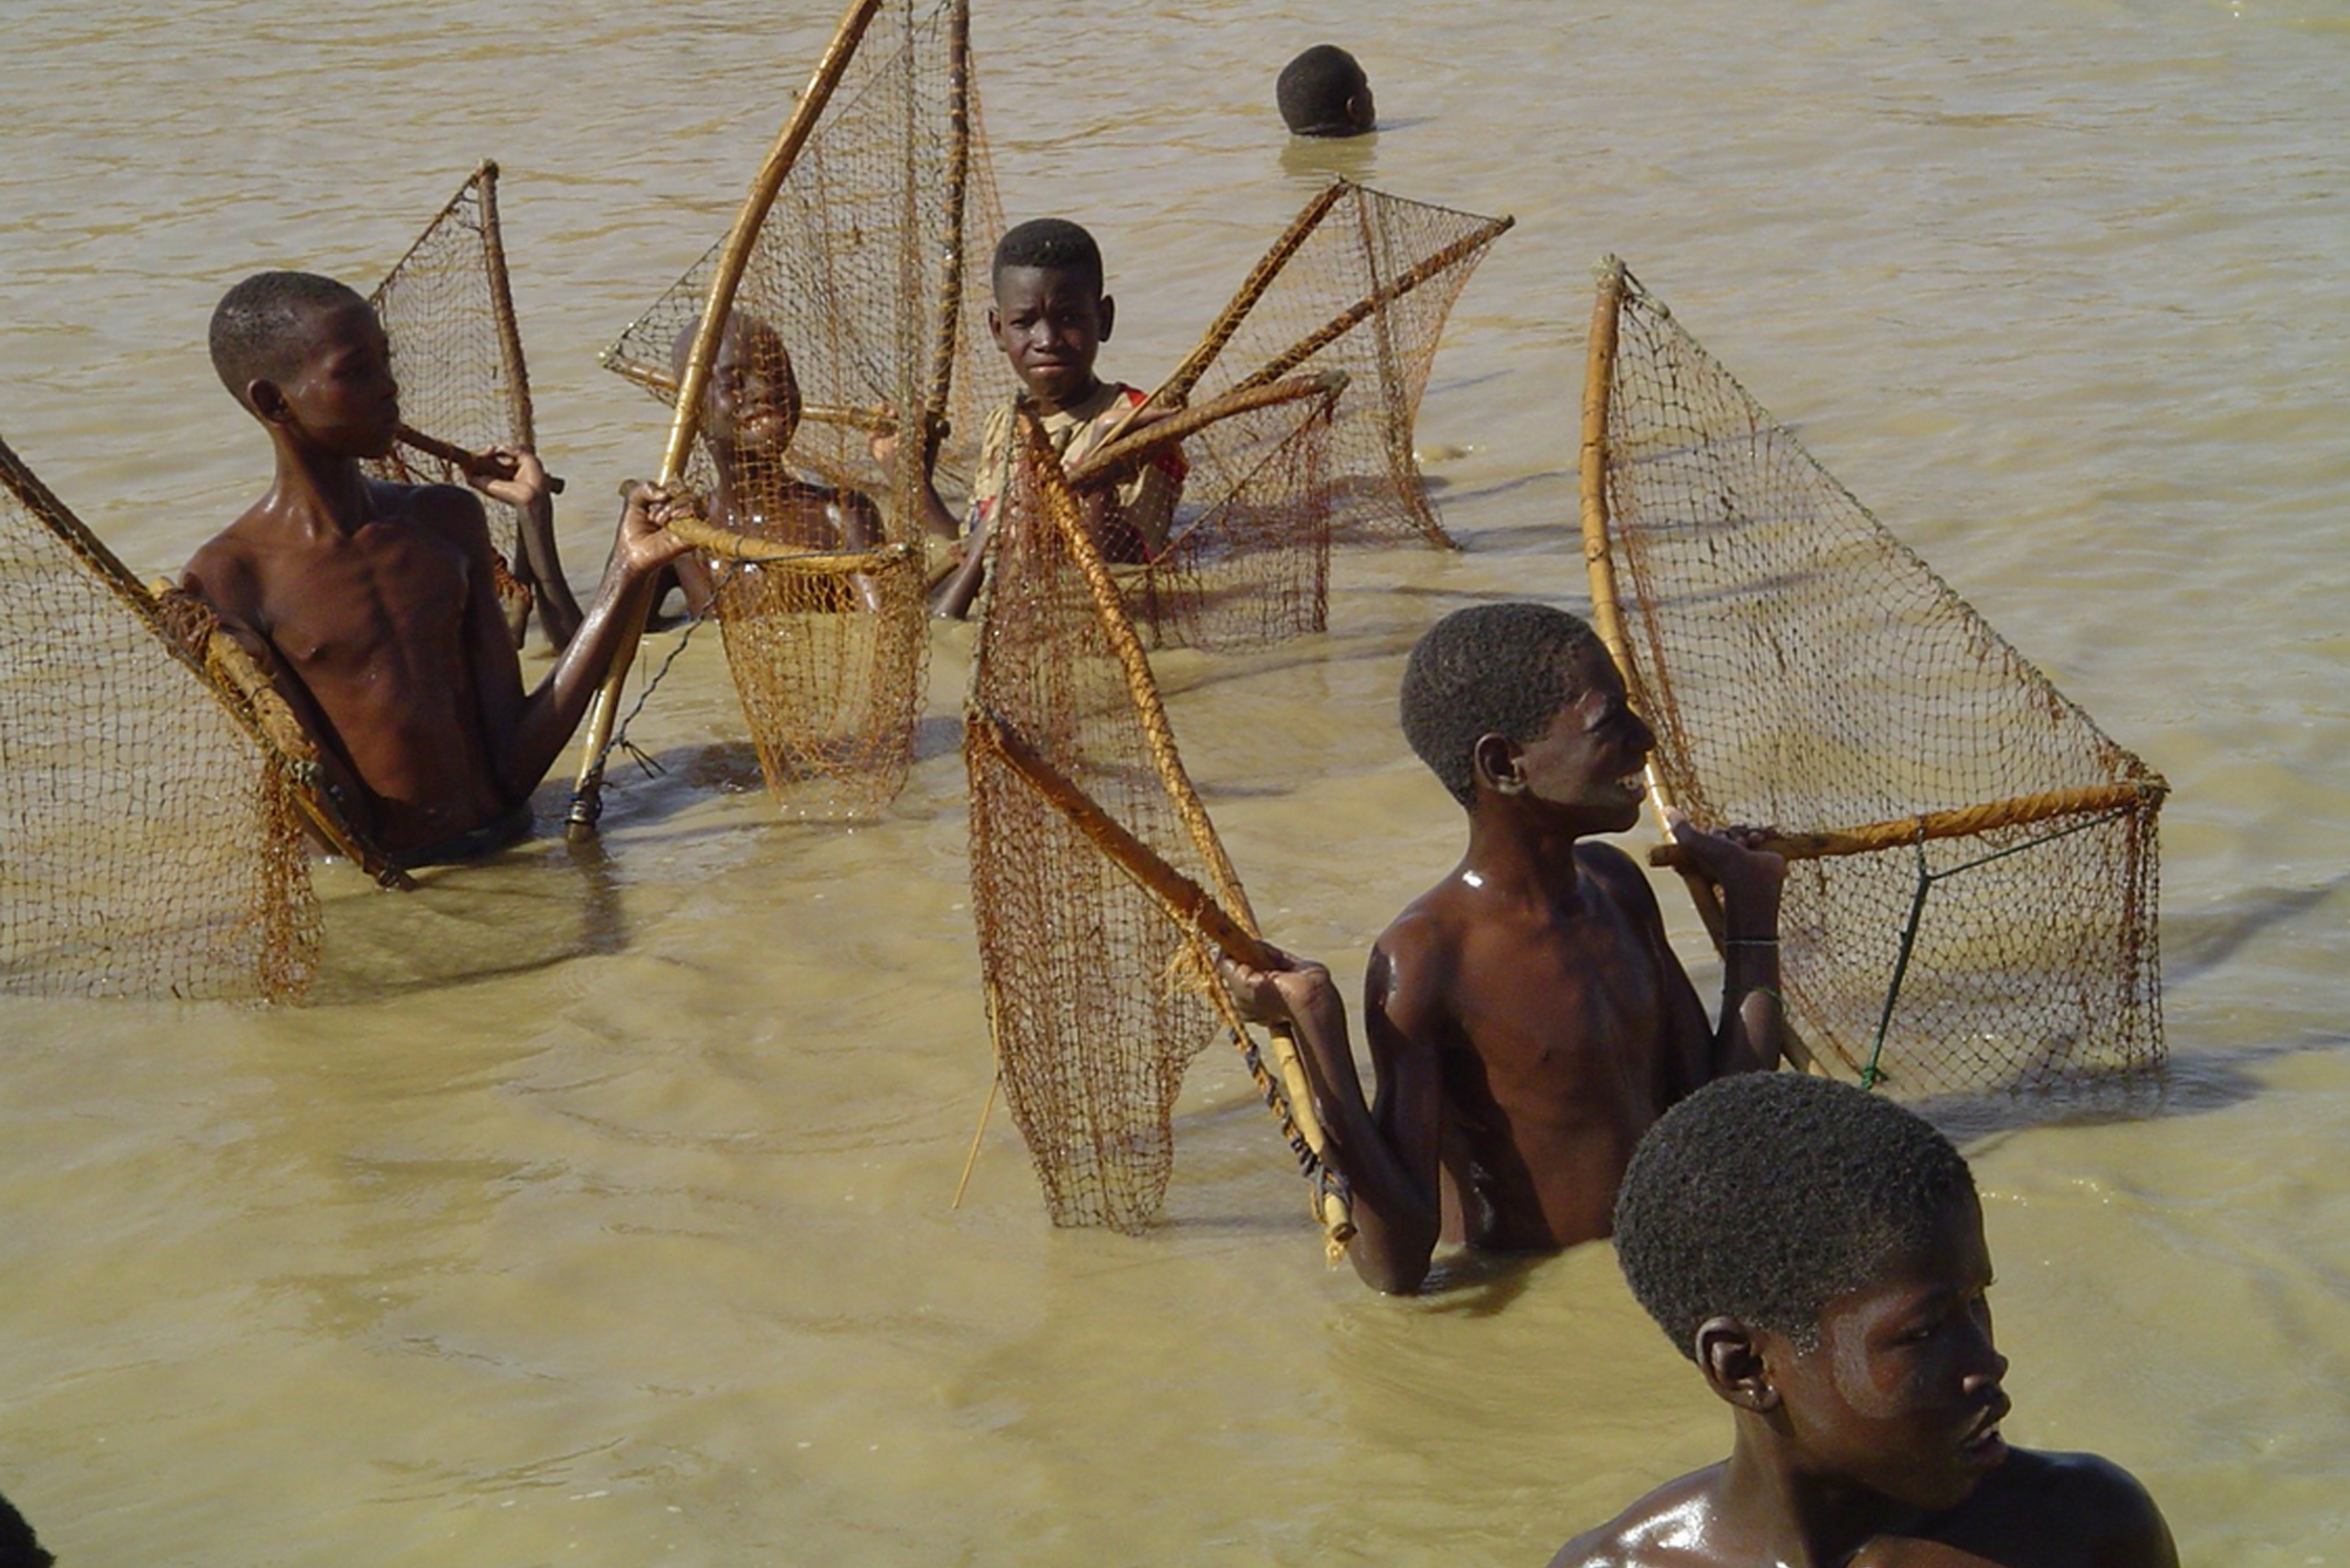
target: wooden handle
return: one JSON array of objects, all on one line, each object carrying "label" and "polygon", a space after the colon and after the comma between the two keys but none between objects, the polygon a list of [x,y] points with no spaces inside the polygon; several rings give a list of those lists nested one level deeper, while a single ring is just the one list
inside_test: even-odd
[{"label": "wooden handle", "polygon": [[[403,423],[398,428],[398,438],[401,443],[435,459],[452,464],[470,476],[501,478],[512,477],[512,472],[501,458],[492,455],[474,452],[459,445],[426,434]],[[565,480],[550,474],[547,477],[548,490],[553,494],[561,495],[566,489]]]},{"label": "wooden handle", "polygon": [[[1764,835],[1751,846],[1794,859],[1817,859],[1864,854],[2067,816],[2124,811],[2144,802],[2158,803],[2168,793],[2168,784],[2158,774],[2104,785],[2062,790],[1876,822],[1838,831]],[[1694,870],[1695,861],[1680,845],[1669,842],[1652,846],[1647,857],[1651,865]]]}]

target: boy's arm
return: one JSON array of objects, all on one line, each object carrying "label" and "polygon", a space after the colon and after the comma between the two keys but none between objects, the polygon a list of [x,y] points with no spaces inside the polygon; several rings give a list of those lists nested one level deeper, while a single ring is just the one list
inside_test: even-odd
[{"label": "boy's arm", "polygon": [[[944,433],[942,428],[933,435],[926,449],[918,502],[923,526],[932,536],[951,540],[959,536],[958,522],[936,491],[934,477],[939,439]],[[895,428],[874,433],[869,439],[870,454],[885,473],[889,470],[900,437]]]},{"label": "boy's arm", "polygon": [[1725,982],[1722,1003],[1703,1077],[1683,1087],[1684,1092],[1706,1081],[1743,1071],[1774,1070],[1782,1062],[1782,1012],[1778,944],[1780,901],[1787,863],[1779,855],[1748,847],[1752,833],[1698,831],[1678,809],[1667,812],[1667,831],[1723,894]]},{"label": "boy's arm", "polygon": [[1379,1085],[1376,1108],[1367,1104],[1353,1059],[1343,1001],[1323,965],[1279,955],[1288,966],[1268,974],[1225,961],[1226,979],[1245,1015],[1258,1022],[1289,1022],[1296,1028],[1324,1138],[1324,1157],[1346,1183],[1356,1235],[1348,1245],[1349,1258],[1363,1281],[1382,1292],[1410,1294],[1424,1282],[1440,1232],[1441,1082],[1434,1052],[1397,1028],[1390,1011],[1396,1005],[1392,964],[1383,947],[1373,952],[1368,1018]]}]

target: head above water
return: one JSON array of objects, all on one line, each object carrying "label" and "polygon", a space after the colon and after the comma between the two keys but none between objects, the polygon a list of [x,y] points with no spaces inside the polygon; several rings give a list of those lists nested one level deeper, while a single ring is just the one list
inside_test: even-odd
[{"label": "head above water", "polygon": [[6,1497],[0,1495],[0,1568],[49,1568],[55,1560],[53,1555],[40,1545],[31,1525]]},{"label": "head above water", "polygon": [[1589,625],[1578,617],[1548,605],[1518,603],[1471,606],[1450,614],[1425,633],[1409,656],[1400,695],[1402,726],[1408,743],[1458,802],[1472,806],[1476,796],[1476,750],[1483,737],[1494,734],[1519,747],[1535,744],[1579,691],[1578,672],[1594,658],[1606,659],[1604,647]]},{"label": "head above water", "polygon": [[[712,357],[704,393],[701,432],[707,438],[745,452],[761,452],[778,456],[788,449],[801,422],[804,403],[788,350],[773,326],[755,314],[737,310],[730,313]],[[672,372],[682,385],[699,320],[684,326],[672,340]]]},{"label": "head above water", "polygon": [[1747,1073],[1718,1080],[1677,1105],[1644,1134],[1628,1167],[1614,1212],[1619,1260],[1635,1295],[1684,1355],[1694,1358],[1697,1331],[1707,1320],[1725,1315],[1808,1348],[1817,1344],[1823,1312],[1834,1298],[1870,1283],[1897,1256],[1932,1245],[1956,1206],[1975,1213],[1975,1184],[1965,1160],[1943,1135],[1919,1116],[1879,1094],[1798,1071]]},{"label": "head above water", "polygon": [[1366,74],[1355,56],[1336,45],[1321,44],[1302,52],[1282,70],[1277,81],[1277,102],[1287,128],[1297,136],[1344,138],[1362,135],[1376,129],[1375,102]]},{"label": "head above water", "polygon": [[275,270],[253,274],[229,289],[217,306],[210,322],[208,337],[211,360],[225,388],[243,405],[251,409],[250,387],[255,380],[284,382],[295,376],[315,345],[317,328],[322,319],[353,309],[371,312],[364,298],[347,286],[323,276],[298,271]]},{"label": "head above water", "polygon": [[1104,291],[1104,267],[1097,244],[1083,227],[1067,220],[1048,218],[1028,221],[1007,231],[994,251],[992,273],[994,299],[988,313],[989,328],[1028,394],[1050,411],[1083,400],[1097,388],[1093,368],[1100,345],[1111,336],[1115,304]]}]

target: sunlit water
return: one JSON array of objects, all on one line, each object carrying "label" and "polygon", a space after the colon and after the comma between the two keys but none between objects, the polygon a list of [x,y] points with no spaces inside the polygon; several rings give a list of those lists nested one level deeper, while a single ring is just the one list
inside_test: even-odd
[{"label": "sunlit water", "polygon": [[[392,899],[330,867],[328,976],[303,1009],[0,1004],[0,1480],[72,1564],[1533,1562],[1642,1487],[1722,1450],[1726,1421],[1626,1296],[1604,1246],[1405,1303],[1326,1270],[1285,1156],[1227,1057],[1195,1071],[1167,1224],[1144,1240],[1049,1230],[1021,1147],[999,1115],[963,1208],[947,1208],[990,1071],[965,896],[956,712],[968,636],[940,634],[923,761],[887,821],[857,832],[780,826],[759,792],[714,643],[693,646],[634,733],[670,771],[616,792],[600,858],[545,842]],[[2170,1077],[2158,1107],[2122,1120],[1997,1106],[1974,1121],[2021,1442],[2108,1451],[2150,1482],[2191,1560],[2260,1568],[2340,1560],[2350,1453],[2350,643],[2340,498],[2350,493],[2349,20],[2325,0],[1770,4],[1316,6],[981,3],[977,30],[998,168],[1012,217],[1063,211],[1102,236],[1123,309],[1105,370],[1154,380],[1296,203],[1329,172],[1518,220],[1456,312],[1419,432],[1463,553],[1343,556],[1327,635],[1247,659],[1167,658],[1161,670],[1189,759],[1275,937],[1358,977],[1365,943],[1457,850],[1458,813],[1404,751],[1391,712],[1403,651],[1439,613],[1486,596],[1584,597],[1570,524],[1589,263],[1617,250],[1760,398],[2113,734],[2163,770]],[[710,243],[830,25],[829,7],[351,5],[18,4],[0,63],[0,431],[142,572],[173,568],[263,483],[266,450],[204,363],[203,321],[224,286],[264,265],[375,279],[478,158],[498,157],[545,450],[574,481],[563,529],[577,580],[597,563],[614,479],[657,466],[659,409],[594,366],[593,353]],[[1278,64],[1325,35],[1366,59],[1388,127],[1367,146],[1290,146],[1269,106]]]}]

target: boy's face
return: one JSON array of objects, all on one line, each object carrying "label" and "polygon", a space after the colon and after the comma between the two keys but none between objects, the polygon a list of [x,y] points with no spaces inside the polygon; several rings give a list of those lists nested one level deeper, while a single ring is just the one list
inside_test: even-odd
[{"label": "boy's face", "polygon": [[1517,768],[1527,795],[1552,805],[1586,814],[1591,824],[1583,832],[1622,832],[1638,824],[1644,794],[1643,767],[1654,743],[1654,733],[1627,705],[1622,680],[1604,649],[1593,646],[1572,655],[1566,682],[1571,694],[1542,734],[1518,750]]},{"label": "boy's face", "polygon": [[[396,441],[399,423],[398,388],[392,371],[388,340],[370,307],[356,299],[344,305],[309,307],[302,312],[299,328],[305,338],[296,369],[282,380],[255,385],[256,409],[274,408],[281,422],[299,432],[307,442],[336,455],[370,459],[388,455]],[[258,392],[263,384],[274,389],[274,401]]]},{"label": "boy's face", "polygon": [[1929,1245],[1892,1259],[1872,1283],[1833,1299],[1823,1312],[1816,1347],[1803,1351],[1775,1335],[1758,1336],[1800,1460],[1818,1474],[1851,1480],[1911,1507],[1940,1511],[1962,1501],[2007,1455],[1998,1426],[2010,1407],[2001,1383],[2009,1363],[1996,1350],[1987,1298],[1992,1272],[1979,1204],[1971,1196],[1952,1200]]},{"label": "boy's face", "polygon": [[733,443],[738,449],[779,456],[792,442],[802,415],[802,399],[789,357],[778,333],[762,323],[746,327],[729,327],[713,360],[705,403],[705,430],[713,438]]},{"label": "boy's face", "polygon": [[1114,311],[1112,299],[1097,291],[1089,275],[1074,269],[1017,266],[1003,268],[994,279],[995,301],[988,317],[989,328],[1027,392],[1049,413],[1080,401],[1095,389],[1093,367],[1100,344],[1111,337]]}]

